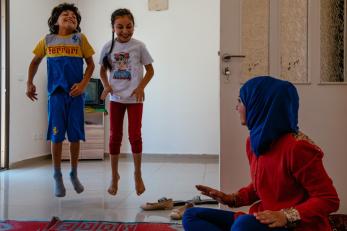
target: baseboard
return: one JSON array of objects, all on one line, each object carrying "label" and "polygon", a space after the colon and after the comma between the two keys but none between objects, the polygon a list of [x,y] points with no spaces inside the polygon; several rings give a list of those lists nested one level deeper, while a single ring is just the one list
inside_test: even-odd
[{"label": "baseboard", "polygon": [[[166,161],[169,160],[174,163],[197,162],[214,163],[218,163],[219,161],[219,155],[217,154],[158,154],[144,153],[143,155],[142,153],[142,158],[143,162],[160,162],[164,160]],[[132,160],[132,154],[130,153],[121,153],[120,156],[121,159]],[[109,157],[107,156],[110,155],[105,153],[105,157]]]},{"label": "baseboard", "polygon": [[[219,155],[215,154],[163,154],[159,154],[143,153],[142,158],[143,162],[154,162],[169,161],[173,163],[186,163],[195,162],[214,163],[218,163],[219,159]],[[21,168],[27,166],[32,166],[40,162],[38,161],[51,159],[51,154],[47,154],[42,156],[31,158],[16,162],[10,164],[10,169]],[[132,160],[132,153],[121,153],[120,158],[124,160]],[[109,154],[105,152],[105,159],[109,159]]]}]

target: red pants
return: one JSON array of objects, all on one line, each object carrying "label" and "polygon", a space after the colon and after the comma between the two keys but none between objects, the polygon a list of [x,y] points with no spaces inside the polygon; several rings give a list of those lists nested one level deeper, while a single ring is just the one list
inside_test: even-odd
[{"label": "red pants", "polygon": [[120,149],[122,140],[123,132],[123,123],[124,119],[125,111],[127,111],[128,117],[128,128],[129,140],[131,145],[132,153],[142,153],[142,140],[141,131],[142,121],[143,105],[142,103],[126,104],[110,101],[110,133],[109,150],[111,155],[116,155],[120,153]]}]

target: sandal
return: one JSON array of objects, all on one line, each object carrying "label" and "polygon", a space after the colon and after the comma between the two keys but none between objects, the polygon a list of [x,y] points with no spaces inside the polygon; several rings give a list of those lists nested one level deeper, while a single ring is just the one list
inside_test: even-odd
[{"label": "sandal", "polygon": [[182,219],[182,217],[186,209],[193,207],[194,207],[194,204],[189,202],[187,203],[183,206],[177,209],[173,209],[171,213],[170,214],[170,218],[174,220],[178,220]]},{"label": "sandal", "polygon": [[172,209],[174,205],[172,199],[168,199],[164,197],[157,200],[159,201],[154,203],[148,202],[140,206],[143,210],[161,210]]},{"label": "sandal", "polygon": [[209,204],[218,204],[219,202],[214,199],[201,199],[201,196],[199,195],[196,196],[192,198],[194,199],[188,201],[196,205]]}]

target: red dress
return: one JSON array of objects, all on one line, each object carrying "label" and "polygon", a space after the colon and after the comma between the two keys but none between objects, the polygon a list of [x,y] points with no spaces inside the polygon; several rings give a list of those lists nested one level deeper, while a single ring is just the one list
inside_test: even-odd
[{"label": "red dress", "polygon": [[238,194],[237,207],[241,206],[252,205],[249,212],[251,214],[265,210],[277,211],[286,208],[294,207],[299,213],[301,220],[299,225],[294,229],[297,231],[331,231],[328,219],[329,214],[338,210],[339,206],[339,199],[336,191],[330,178],[325,171],[322,161],[323,154],[321,150],[315,145],[305,136],[302,133],[298,135],[290,134],[283,135],[277,142],[273,143],[269,151],[257,157],[251,150],[250,139],[247,140],[247,153],[250,165],[251,175],[252,181],[250,185],[239,190]]}]

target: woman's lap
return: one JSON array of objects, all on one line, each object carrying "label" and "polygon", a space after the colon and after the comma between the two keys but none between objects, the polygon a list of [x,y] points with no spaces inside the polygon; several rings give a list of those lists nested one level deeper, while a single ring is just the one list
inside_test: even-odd
[{"label": "woman's lap", "polygon": [[285,231],[288,230],[284,228],[276,229],[271,229],[266,225],[262,224],[252,215],[247,214],[238,216],[234,222],[234,213],[230,211],[227,211],[219,209],[192,207],[194,208],[187,209],[183,217],[183,225],[186,231],[196,231],[200,230],[217,231],[280,231]]},{"label": "woman's lap", "polygon": [[192,207],[194,208],[187,209],[184,214],[182,222],[184,227],[186,231],[201,230],[217,231],[218,230],[229,230],[233,222],[234,213],[230,211],[226,211],[218,209],[206,208],[196,207]]}]

